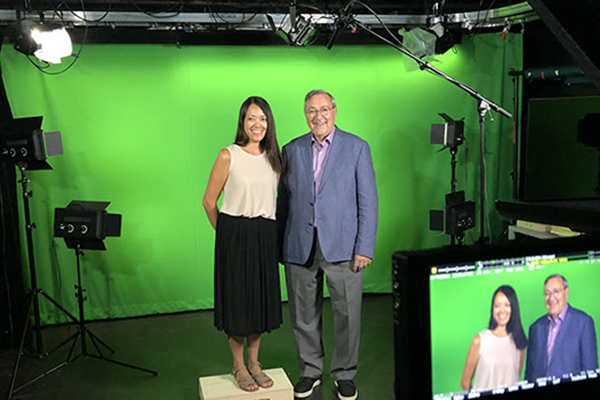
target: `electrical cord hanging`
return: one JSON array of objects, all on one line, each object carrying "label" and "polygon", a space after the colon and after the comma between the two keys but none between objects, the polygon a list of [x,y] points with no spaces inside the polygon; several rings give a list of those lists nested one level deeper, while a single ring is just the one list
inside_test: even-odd
[{"label": "electrical cord hanging", "polygon": [[[74,11],[70,8],[66,2],[60,3],[55,10],[56,14],[59,10],[60,12],[59,7],[63,4],[71,14],[75,17],[87,23],[98,23],[105,19],[108,15],[110,13],[113,1],[111,0],[110,0],[107,8],[103,15],[99,18],[95,20],[88,20],[85,16],[85,10],[83,10],[84,15],[82,16],[79,15]],[[83,8],[83,0],[81,2]]]},{"label": "electrical cord hanging", "polygon": [[169,10],[161,13],[168,13],[172,12],[172,14],[164,15],[157,15],[161,12],[153,12],[145,10],[138,5],[136,1],[132,0],[127,1],[134,6],[137,10],[145,14],[154,18],[172,18],[177,16],[181,14],[185,8],[187,2],[180,2],[175,6],[169,7],[172,8],[178,7],[178,10],[174,11]]},{"label": "electrical cord hanging", "polygon": [[399,46],[408,51],[408,49],[397,36],[393,34],[387,26],[381,19],[377,13],[370,7],[366,4],[359,0],[356,0],[352,2],[362,6],[370,12],[379,22]]}]

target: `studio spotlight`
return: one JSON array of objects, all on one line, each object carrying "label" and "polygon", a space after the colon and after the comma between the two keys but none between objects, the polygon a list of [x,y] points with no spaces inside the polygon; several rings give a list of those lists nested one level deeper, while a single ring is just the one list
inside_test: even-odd
[{"label": "studio spotlight", "polygon": [[60,64],[62,58],[72,55],[73,48],[71,39],[65,27],[54,23],[36,22],[28,20],[21,20],[16,23],[14,35],[14,49],[28,56],[33,55],[41,61],[51,64]]},{"label": "studio spotlight", "polygon": [[442,113],[438,114],[446,121],[444,124],[431,124],[431,144],[442,144],[444,148],[453,148],[462,144],[464,140],[464,118],[460,120],[454,120],[446,114]]},{"label": "studio spotlight", "polygon": [[290,13],[283,21],[279,29],[276,30],[276,33],[292,46],[306,46],[309,42],[315,32],[315,24],[310,18],[307,20],[301,15],[296,15],[296,5],[293,1],[290,6]]},{"label": "studio spotlight", "polygon": [[397,32],[403,37],[403,44],[409,51],[419,58],[423,57],[432,56],[436,54],[443,54],[456,44],[460,44],[462,39],[462,34],[458,29],[447,24],[437,23],[428,28],[416,28],[408,30],[401,29]]},{"label": "studio spotlight", "polygon": [[447,0],[442,0],[434,3],[432,9],[433,16],[429,20],[429,26],[428,31],[435,35],[435,43],[434,50],[435,54],[443,54],[456,44],[460,44],[462,39],[462,34],[456,25],[449,24],[443,9]]},{"label": "studio spotlight", "polygon": [[423,28],[414,28],[409,30],[401,29],[397,33],[404,38],[402,42],[405,48],[415,56],[419,58],[431,56],[435,54],[435,45],[437,38],[435,34]]},{"label": "studio spotlight", "polygon": [[40,129],[43,117],[39,117],[34,117],[14,119],[9,123],[8,128],[4,131],[0,132],[0,159],[9,159],[18,164],[26,166],[26,169],[35,170],[52,169],[50,165],[46,162],[48,156],[60,155],[63,154],[62,144],[60,132],[45,132]]},{"label": "studio spotlight", "polygon": [[92,249],[97,250],[106,250],[103,240],[108,236],[120,237],[121,229],[121,222],[122,216],[119,214],[108,214],[106,209],[110,202],[85,201],[73,201],[65,208],[56,208],[55,212],[54,227],[55,237],[63,237],[68,248]]},{"label": "studio spotlight", "polygon": [[403,43],[415,56],[420,57],[432,56],[436,54],[443,54],[456,44],[460,44],[462,39],[462,34],[457,26],[447,22],[447,18],[443,11],[445,0],[441,0],[433,4],[432,15],[428,20],[428,27],[416,28],[408,30],[401,29],[397,32],[403,37]]},{"label": "studio spotlight", "polygon": [[310,38],[314,35],[315,31],[314,24],[309,19],[308,21],[301,16],[298,16],[294,24],[292,24],[292,18],[288,17],[285,19],[281,27],[277,32],[286,42],[293,46],[306,46],[309,42]]},{"label": "studio spotlight", "polygon": [[465,201],[465,195],[464,191],[460,191],[445,195],[446,205],[445,210],[430,210],[430,230],[435,231],[443,231],[444,233],[462,238],[464,231],[475,227],[475,203],[472,201]]},{"label": "studio spotlight", "polygon": [[445,24],[439,23],[432,26],[428,29],[435,34],[436,38],[434,50],[436,54],[444,54],[456,44],[460,44],[462,40],[462,34],[459,29],[454,26],[450,24]]}]

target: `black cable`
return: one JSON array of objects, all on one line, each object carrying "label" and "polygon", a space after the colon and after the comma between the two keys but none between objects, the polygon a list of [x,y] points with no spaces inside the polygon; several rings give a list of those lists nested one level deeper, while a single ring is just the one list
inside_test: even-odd
[{"label": "black cable", "polygon": [[[486,13],[483,19],[483,21],[479,21],[475,24],[474,28],[477,28],[478,25],[484,25],[487,20],[488,20],[490,11],[496,2],[496,0],[492,0],[489,7],[487,8]],[[480,12],[483,5],[483,0],[480,0],[479,6],[478,9],[477,14],[479,17]],[[481,32],[484,28],[482,27],[478,29]]]},{"label": "black cable", "polygon": [[387,26],[381,19],[377,13],[367,5],[361,1],[357,0],[353,0],[352,3],[355,3],[361,5],[369,11],[380,23],[388,33],[400,47],[410,52],[407,47],[403,44],[401,40],[394,35]]},{"label": "black cable", "polygon": [[246,23],[252,20],[255,16],[259,14],[259,12],[256,12],[246,19],[246,13],[242,11],[242,20],[236,23],[232,23],[220,15],[220,13],[211,10],[210,13],[211,17],[216,23],[220,23],[217,21],[220,20],[225,24],[227,30],[231,29],[235,29],[242,26]]},{"label": "black cable", "polygon": [[303,4],[305,3],[297,4],[298,8],[299,7],[307,8],[319,11],[321,13],[325,14],[329,14],[330,12],[319,6],[317,3],[313,2],[315,4]]},{"label": "black cable", "polygon": [[[261,1],[257,3],[254,3],[246,5],[241,4],[238,2],[233,3],[235,2],[228,1],[228,5],[229,4],[235,9],[245,10],[256,7],[256,9],[257,9],[263,6],[267,6],[267,10],[272,6],[280,6],[281,4],[276,2],[268,1]],[[210,2],[214,5],[215,5],[219,2]],[[258,12],[257,10],[256,14],[261,14],[265,12]]]},{"label": "black cable", "polygon": [[[166,15],[156,15],[160,13],[158,12],[153,12],[146,10],[145,10],[138,5],[136,1],[132,0],[128,0],[128,2],[132,4],[137,10],[145,14],[154,18],[160,19],[163,18],[170,18],[175,17],[181,14],[183,11],[185,7],[185,2],[178,2],[177,6],[173,6],[170,8],[174,7],[178,7],[179,9],[172,14]],[[172,12],[170,9],[169,10],[164,12]]]},{"label": "black cable", "polygon": [[[64,4],[64,5],[72,15],[81,20],[87,23],[96,23],[100,22],[105,19],[108,15],[111,9],[113,1],[111,0],[110,0],[107,9],[101,17],[95,20],[88,20],[85,16],[85,10],[83,10],[84,15],[83,16],[83,17],[80,16],[71,9],[66,2],[60,3],[55,10],[55,14],[58,10],[59,12],[59,7]],[[81,2],[82,6],[83,4],[83,0]],[[62,17],[58,17],[61,18],[62,21]]]},{"label": "black cable", "polygon": [[213,11],[209,4],[208,10],[211,17],[215,23],[219,23],[218,20],[222,21],[225,25],[227,29],[235,29],[242,26],[253,19],[258,15],[265,13],[261,11],[256,11],[252,13],[249,17],[246,17],[246,11],[248,8],[256,6],[258,8],[263,5],[271,5],[273,2],[263,1],[258,3],[258,5],[254,4],[246,6],[242,6],[236,3],[232,3],[229,1],[230,4],[233,8],[242,10],[242,20],[236,23],[232,23],[225,18],[221,16],[218,11]]}]

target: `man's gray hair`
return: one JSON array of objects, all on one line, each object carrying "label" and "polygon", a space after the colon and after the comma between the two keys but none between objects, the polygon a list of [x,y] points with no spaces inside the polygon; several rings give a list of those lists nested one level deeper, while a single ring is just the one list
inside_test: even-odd
[{"label": "man's gray hair", "polygon": [[560,274],[554,274],[549,276],[548,276],[544,282],[544,286],[550,279],[556,278],[560,278],[561,279],[563,284],[563,288],[565,289],[569,288],[567,279],[562,275]]},{"label": "man's gray hair", "polygon": [[330,98],[331,102],[333,108],[336,108],[336,103],[334,97],[328,92],[324,90],[313,90],[309,92],[308,92],[306,96],[305,95],[304,107],[306,110],[306,104],[313,96],[322,94],[326,95]]}]

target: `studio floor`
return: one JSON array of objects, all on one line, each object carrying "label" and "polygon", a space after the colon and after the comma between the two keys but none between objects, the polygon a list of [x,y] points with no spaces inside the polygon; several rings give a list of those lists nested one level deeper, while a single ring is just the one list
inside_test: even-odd
[{"label": "studio floor", "polygon": [[[89,322],[86,327],[116,351],[110,357],[118,361],[158,372],[158,376],[87,356],[78,359],[13,394],[13,399],[44,400],[62,399],[195,400],[199,399],[198,377],[227,374],[231,371],[232,362],[225,334],[214,329],[212,311],[198,311],[177,314],[109,321]],[[355,381],[359,392],[359,400],[393,400],[393,308],[391,295],[365,295],[363,300],[361,340],[358,371]],[[282,367],[293,385],[299,377],[299,368],[296,360],[295,343],[288,319],[287,303],[283,303],[284,323],[279,329],[263,336],[260,357],[265,369]],[[16,388],[64,362],[68,356],[69,344],[43,358],[36,358],[29,355],[22,356],[18,372]],[[323,313],[324,343],[326,353],[324,383],[306,400],[333,400],[337,398],[334,384],[328,373],[333,341],[333,318],[330,303],[326,300]],[[0,395],[6,399],[17,350],[0,350]],[[76,325],[43,328],[42,336],[45,352],[68,338],[76,332]],[[88,343],[88,353],[95,353],[93,346]],[[82,352],[78,341],[74,352]]]}]

